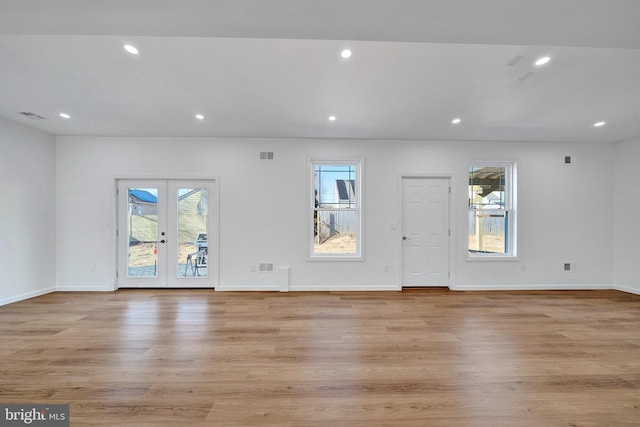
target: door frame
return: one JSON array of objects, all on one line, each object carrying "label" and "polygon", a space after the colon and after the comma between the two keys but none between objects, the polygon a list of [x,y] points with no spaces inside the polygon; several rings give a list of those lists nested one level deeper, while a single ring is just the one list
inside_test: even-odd
[{"label": "door frame", "polygon": [[119,284],[119,258],[120,253],[118,229],[119,225],[119,203],[118,186],[120,181],[209,181],[213,183],[215,189],[214,194],[210,194],[208,200],[210,209],[215,206],[215,210],[210,211],[214,216],[210,224],[208,244],[208,263],[211,267],[207,273],[211,279],[211,285],[202,289],[214,289],[219,286],[220,270],[219,272],[220,258],[220,179],[218,175],[207,176],[195,175],[188,175],[164,177],[156,175],[138,174],[129,174],[127,175],[112,175],[113,191],[113,246],[113,291],[120,289]]},{"label": "door frame", "polygon": [[455,192],[455,173],[404,172],[398,174],[397,183],[397,193],[398,197],[397,206],[397,216],[399,225],[397,229],[398,255],[398,278],[399,288],[403,289],[403,246],[401,241],[403,229],[403,192],[402,187],[404,179],[447,179],[449,182],[450,193],[448,199],[448,220],[450,232],[447,240],[448,248],[448,265],[449,275],[446,287],[450,289],[455,285],[455,245],[453,244],[456,240],[455,213],[455,203],[453,203]]}]

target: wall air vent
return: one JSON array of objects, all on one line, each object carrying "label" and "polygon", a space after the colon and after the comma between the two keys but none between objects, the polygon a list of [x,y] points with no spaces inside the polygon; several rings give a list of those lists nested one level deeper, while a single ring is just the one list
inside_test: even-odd
[{"label": "wall air vent", "polygon": [[30,119],[37,120],[48,120],[44,117],[39,115],[32,112],[18,112],[19,115],[26,117]]},{"label": "wall air vent", "polygon": [[263,160],[274,160],[274,152],[260,152],[260,159]]},{"label": "wall air vent", "polygon": [[568,166],[576,165],[578,161],[578,157],[573,155],[566,155],[562,158],[564,158],[564,164]]},{"label": "wall air vent", "polygon": [[259,266],[259,272],[274,272],[274,264],[272,263],[260,263]]}]

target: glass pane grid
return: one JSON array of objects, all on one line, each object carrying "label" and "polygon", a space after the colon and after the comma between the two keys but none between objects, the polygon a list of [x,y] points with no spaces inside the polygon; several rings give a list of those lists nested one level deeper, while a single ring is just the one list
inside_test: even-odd
[{"label": "glass pane grid", "polygon": [[356,171],[357,165],[353,164],[314,164],[314,202],[313,217],[314,237],[313,254],[332,255],[354,255],[358,253],[356,231],[358,227],[357,220],[358,216]]},{"label": "glass pane grid", "polygon": [[469,236],[468,249],[470,254],[509,254],[509,201],[507,197],[509,189],[507,187],[508,166],[492,165],[476,166],[469,166],[469,216],[468,220],[469,228]]}]

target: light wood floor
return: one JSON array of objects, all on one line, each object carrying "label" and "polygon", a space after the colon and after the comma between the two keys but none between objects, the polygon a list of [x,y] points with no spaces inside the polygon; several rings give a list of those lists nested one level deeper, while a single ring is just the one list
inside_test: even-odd
[{"label": "light wood floor", "polygon": [[376,426],[640,426],[640,297],[615,291],[551,292],[450,292],[439,290],[367,293],[228,293],[199,290],[129,290],[112,293],[57,293],[0,307],[0,403],[70,403],[73,426]]}]

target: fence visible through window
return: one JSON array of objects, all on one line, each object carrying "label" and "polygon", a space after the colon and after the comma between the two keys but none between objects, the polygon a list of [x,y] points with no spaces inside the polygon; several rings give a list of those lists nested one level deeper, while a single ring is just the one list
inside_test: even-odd
[{"label": "fence visible through window", "polygon": [[313,223],[314,233],[313,254],[353,255],[358,253],[359,208],[358,191],[358,176],[357,164],[326,164],[314,163],[313,167],[314,179]]},{"label": "fence visible through window", "polygon": [[473,255],[502,255],[513,256],[515,251],[513,245],[514,239],[512,227],[515,222],[513,217],[514,207],[513,186],[515,164],[508,162],[496,163],[480,163],[469,166],[468,207],[468,252]]}]

